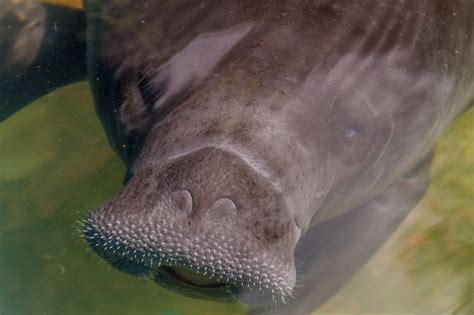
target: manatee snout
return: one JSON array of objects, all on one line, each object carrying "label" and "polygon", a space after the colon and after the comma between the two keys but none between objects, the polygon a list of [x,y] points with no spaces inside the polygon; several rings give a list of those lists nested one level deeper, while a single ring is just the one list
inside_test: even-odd
[{"label": "manatee snout", "polygon": [[297,241],[297,228],[283,194],[261,170],[247,162],[238,152],[217,147],[204,147],[146,167],[136,174],[116,197],[90,215],[86,222],[85,237],[94,250],[116,268],[129,274],[147,276],[166,287],[194,297],[222,300],[237,300],[250,304],[264,304],[282,301],[291,293],[295,283],[294,248]]}]

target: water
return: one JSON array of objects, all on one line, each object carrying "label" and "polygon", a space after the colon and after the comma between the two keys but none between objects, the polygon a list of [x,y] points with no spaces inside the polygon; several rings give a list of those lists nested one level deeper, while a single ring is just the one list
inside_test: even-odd
[{"label": "water", "polygon": [[[88,211],[100,205],[120,189],[124,168],[121,162],[110,149],[94,111],[87,83],[79,83],[57,91],[37,101],[0,125],[0,240],[0,314],[78,314],[154,314],[177,315],[218,314],[246,314],[245,307],[190,299],[161,288],[150,281],[126,275],[115,270],[89,250],[79,233],[77,220],[82,219]],[[313,314],[369,313],[438,314],[473,314],[474,260],[473,241],[474,221],[472,210],[474,190],[474,110],[472,109],[455,123],[439,142],[432,171],[433,181],[426,196],[393,237],[360,273],[336,296]]]}]

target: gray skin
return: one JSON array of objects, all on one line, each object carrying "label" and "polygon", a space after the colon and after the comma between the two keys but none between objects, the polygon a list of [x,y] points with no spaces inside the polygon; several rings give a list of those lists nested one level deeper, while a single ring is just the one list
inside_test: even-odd
[{"label": "gray skin", "polygon": [[[297,1],[86,1],[87,40],[77,35],[85,30],[84,16],[78,11],[47,5],[47,12],[30,3],[31,21],[29,28],[18,17],[18,4],[3,0],[10,9],[3,15],[18,22],[9,45],[28,42],[44,59],[30,57],[2,59],[0,89],[0,119],[5,119],[29,101],[61,85],[88,77],[95,97],[96,108],[110,142],[128,168],[124,189],[85,220],[84,235],[93,249],[115,267],[127,273],[148,276],[164,286],[191,296],[256,304],[253,313],[307,314],[339,290],[364,264],[381,247],[425,192],[434,141],[453,119],[463,112],[474,99],[474,4],[473,0],[366,1]],[[77,50],[85,46],[86,62]],[[46,42],[59,31],[66,34]],[[3,50],[15,57],[15,48]],[[63,67],[54,71],[49,68],[58,63]],[[47,68],[40,80],[36,72]],[[67,63],[70,54],[78,62]]]}]

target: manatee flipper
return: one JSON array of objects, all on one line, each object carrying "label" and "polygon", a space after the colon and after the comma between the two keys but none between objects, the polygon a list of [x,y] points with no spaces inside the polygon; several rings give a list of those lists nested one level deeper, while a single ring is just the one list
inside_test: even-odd
[{"label": "manatee flipper", "polygon": [[0,60],[0,122],[4,120],[17,111],[39,97],[61,86],[83,80],[87,78],[85,55],[85,17],[83,11],[66,7],[54,5],[42,5],[32,1],[22,1],[0,0]]},{"label": "manatee flipper", "polygon": [[[323,303],[343,287],[386,241],[423,196],[429,184],[429,171],[432,159],[432,153],[420,163],[393,183],[389,188],[375,198],[361,206],[341,216],[320,223],[313,227],[306,233],[296,249],[295,258],[300,265],[297,271],[300,280],[295,293],[295,301],[288,305],[273,311],[266,311],[270,314],[279,314],[306,315]],[[251,314],[268,314],[264,311],[257,311]]]}]

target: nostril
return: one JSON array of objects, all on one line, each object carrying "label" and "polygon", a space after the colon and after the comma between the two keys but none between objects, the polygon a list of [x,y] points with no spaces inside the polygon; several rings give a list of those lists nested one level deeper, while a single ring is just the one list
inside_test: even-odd
[{"label": "nostril", "polygon": [[219,217],[229,215],[235,215],[237,212],[237,208],[235,204],[231,199],[227,198],[220,198],[212,204],[212,205],[209,209],[209,214],[214,217]]},{"label": "nostril", "polygon": [[191,193],[187,190],[178,190],[180,191],[176,191],[171,194],[171,202],[175,208],[184,212],[187,214],[190,214],[192,210],[193,205],[193,201]]}]

